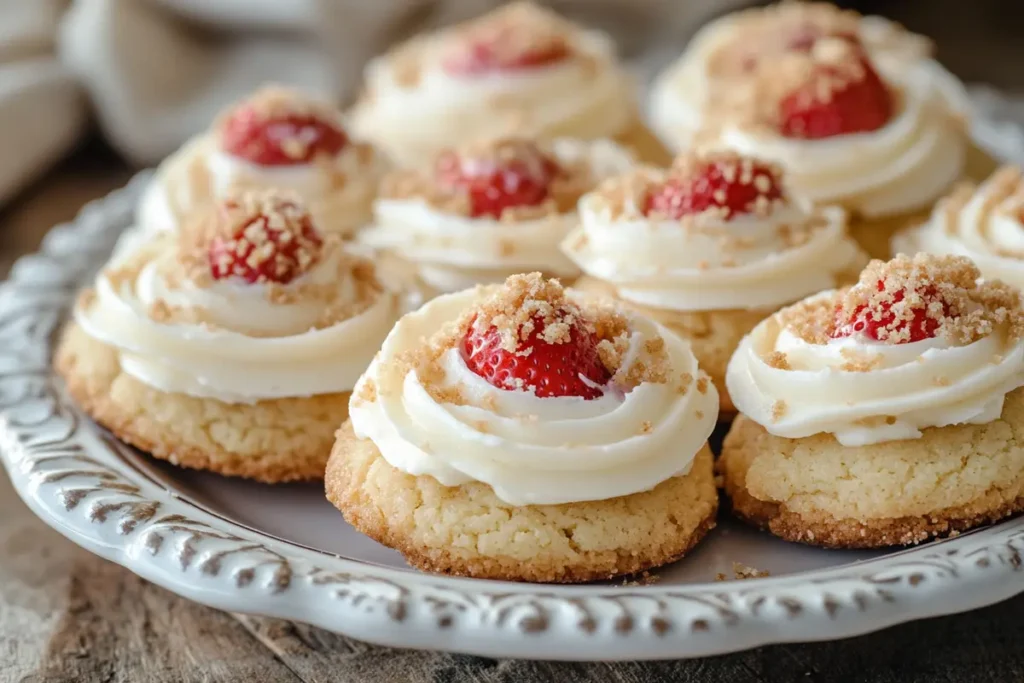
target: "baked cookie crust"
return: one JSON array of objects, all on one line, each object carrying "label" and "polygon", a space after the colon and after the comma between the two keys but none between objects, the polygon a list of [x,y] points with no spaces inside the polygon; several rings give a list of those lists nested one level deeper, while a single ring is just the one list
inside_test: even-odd
[{"label": "baked cookie crust", "polygon": [[921,439],[880,443],[861,447],[843,447],[829,434],[789,440],[770,435],[763,427],[740,415],[727,435],[717,467],[734,512],[741,518],[786,540],[832,548],[871,548],[914,544],[963,531],[1024,511],[1024,388],[1008,393],[1001,419],[982,425],[959,425],[925,430]]},{"label": "baked cookie crust", "polygon": [[397,470],[386,461],[372,441],[357,438],[347,421],[340,429],[326,470],[326,496],[343,514],[348,522],[365,535],[402,553],[410,564],[425,571],[478,578],[551,583],[586,582],[633,574],[672,562],[686,554],[714,527],[718,501],[713,478],[711,453],[707,445],[696,457],[689,475],[670,479],[650,491],[603,501],[537,506],[512,506],[498,499],[489,486],[476,482],[448,488],[429,476],[413,476]]},{"label": "baked cookie crust", "polygon": [[73,322],[65,329],[54,359],[55,370],[62,376],[72,397],[92,418],[123,441],[171,464],[270,483],[322,479],[337,425],[347,418],[350,393],[262,401],[253,405],[231,405],[216,400],[161,392],[122,372],[116,350],[90,337]]}]

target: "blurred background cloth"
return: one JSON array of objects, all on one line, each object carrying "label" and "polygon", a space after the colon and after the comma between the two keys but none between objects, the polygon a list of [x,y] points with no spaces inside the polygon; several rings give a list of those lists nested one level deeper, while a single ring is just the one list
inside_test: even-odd
[{"label": "blurred background cloth", "polygon": [[[205,128],[220,109],[268,80],[295,85],[343,103],[355,95],[366,60],[412,34],[479,15],[502,3],[497,0],[0,0],[0,205],[75,145],[93,120],[110,145],[134,165],[153,165],[193,134]],[[901,19],[912,14],[911,28],[938,37],[943,59],[951,42],[963,68],[952,67],[968,79],[1000,80],[1000,73],[1020,83],[1021,33],[1024,28],[1024,3],[1019,0],[840,0],[840,4]],[[693,32],[709,18],[756,2],[752,0],[549,0],[545,3],[575,21],[611,32],[625,57],[643,77],[678,55]]]}]

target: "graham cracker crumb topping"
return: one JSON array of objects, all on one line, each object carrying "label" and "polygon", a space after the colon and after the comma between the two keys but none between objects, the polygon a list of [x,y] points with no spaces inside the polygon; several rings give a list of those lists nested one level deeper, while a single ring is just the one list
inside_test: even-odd
[{"label": "graham cracker crumb topping", "polygon": [[[787,98],[796,97],[794,105],[800,108],[829,103],[837,93],[864,79],[867,75],[864,52],[850,41],[839,38],[826,38],[816,42],[809,52],[789,51],[759,63],[745,78],[734,81],[729,89],[718,94],[709,105],[708,119],[711,123],[701,135],[713,137],[718,130],[731,124],[755,131],[777,131],[781,125],[782,104]],[[898,112],[901,105],[901,93],[893,90],[894,110]]]},{"label": "graham cracker crumb topping", "polygon": [[554,50],[569,51],[574,26],[558,15],[531,2],[513,2],[477,18],[452,27],[449,36],[450,50],[460,50],[466,45],[486,44],[499,51],[494,55],[499,63],[513,60],[523,54]]},{"label": "graham cracker crumb topping", "polygon": [[[754,187],[755,195],[751,205],[746,207],[753,216],[766,217],[788,203],[788,197],[772,198],[771,190],[780,186],[784,171],[778,164],[743,156],[731,150],[706,150],[702,152],[686,153],[677,156],[668,170],[639,167],[627,173],[602,182],[595,192],[612,219],[636,219],[643,216],[649,195],[664,185],[675,184],[684,187],[701,183],[711,167],[717,168],[729,184]],[[699,227],[708,223],[725,220],[729,214],[729,209],[723,206],[713,206],[698,214],[686,214],[677,220],[685,227]],[[653,212],[649,217],[654,220],[672,220],[669,215]],[[737,247],[743,247],[742,238],[724,235],[728,239],[734,240]],[[720,189],[716,201],[724,203],[726,198]]]},{"label": "graham cracker crumb topping", "polygon": [[557,160],[550,145],[546,142],[523,136],[507,136],[469,143],[458,148],[445,150],[438,155],[433,168],[410,168],[394,171],[385,176],[380,187],[380,198],[395,200],[419,199],[442,213],[467,217],[472,215],[472,205],[469,190],[462,184],[449,181],[463,171],[476,177],[510,167],[522,169],[530,178],[545,179],[548,185],[548,196],[538,204],[506,207],[497,219],[504,223],[514,223],[553,217],[574,211],[579,198],[597,183],[595,171],[586,159],[575,160],[571,163]]},{"label": "graham cracker crumb topping", "polygon": [[670,374],[670,362],[664,339],[660,337],[644,338],[640,354],[630,347],[636,333],[630,326],[630,319],[611,301],[571,296],[556,279],[547,280],[537,273],[510,276],[503,285],[480,287],[477,301],[457,319],[446,324],[419,347],[402,353],[396,360],[401,376],[415,370],[427,391],[439,402],[465,403],[460,387],[445,386],[440,360],[445,353],[459,345],[471,329],[484,333],[493,328],[497,331],[502,349],[510,354],[527,353],[521,350],[540,324],[543,330],[540,336],[546,343],[554,345],[571,342],[574,329],[596,336],[598,357],[612,378],[612,383],[621,390],[628,391],[643,383],[668,383]]},{"label": "graham cracker crumb topping", "polygon": [[[297,260],[299,272],[306,272],[320,260],[324,241],[308,230],[313,218],[296,195],[275,190],[245,191],[231,194],[211,209],[203,212],[182,230],[180,242],[180,260],[188,269],[190,279],[196,283],[210,283],[210,249],[214,241],[220,241],[226,247],[221,250],[222,268],[231,268],[235,254],[242,255],[248,252],[245,263],[252,269],[263,269],[273,274],[282,274],[293,266],[269,235],[278,232],[278,243],[298,246],[289,253]],[[259,282],[267,282],[267,277],[261,274]]]},{"label": "graham cracker crumb topping", "polygon": [[[880,341],[893,344],[910,341],[912,325],[920,323],[921,316],[934,321],[936,334],[958,345],[965,345],[991,334],[999,327],[1005,327],[1011,342],[1024,335],[1024,312],[1019,291],[997,280],[979,282],[980,272],[970,259],[957,256],[935,256],[921,253],[911,257],[900,255],[888,262],[873,260],[862,273],[858,285],[837,291],[832,297],[823,297],[791,307],[779,315],[780,322],[804,340],[816,344],[827,343],[838,321],[853,318],[855,313],[881,323],[875,333]],[[846,359],[853,370],[864,370],[860,363],[872,364],[872,359]]]}]

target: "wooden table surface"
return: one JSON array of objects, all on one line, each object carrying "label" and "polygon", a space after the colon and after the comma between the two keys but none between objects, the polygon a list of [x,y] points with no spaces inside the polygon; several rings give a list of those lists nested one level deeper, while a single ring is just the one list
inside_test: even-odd
[{"label": "wooden table surface", "polygon": [[[647,683],[692,681],[702,683],[760,683],[852,681],[906,683],[1024,682],[1024,597],[971,613],[904,625],[876,634],[833,643],[767,647],[712,659],[651,663],[569,664],[503,660],[381,648],[296,623],[224,613],[186,601],[78,548],[36,519],[15,494],[6,478],[0,475],[0,682],[142,683],[207,681],[221,683],[285,683],[338,681],[468,683],[526,682],[537,681]],[[49,226],[72,217],[83,203],[123,183],[131,172],[94,143],[81,150],[0,215],[0,274],[5,273],[16,257],[35,248]]]}]

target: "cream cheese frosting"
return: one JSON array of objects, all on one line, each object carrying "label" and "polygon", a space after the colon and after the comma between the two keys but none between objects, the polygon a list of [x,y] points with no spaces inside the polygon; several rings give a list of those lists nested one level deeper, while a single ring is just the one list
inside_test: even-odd
[{"label": "cream cheese frosting", "polygon": [[[426,283],[439,291],[453,292],[484,283],[501,283],[511,274],[538,270],[550,275],[571,278],[579,275],[579,269],[560,251],[559,244],[580,220],[575,208],[519,218],[461,215],[432,204],[425,197],[414,195],[405,197],[381,197],[374,204],[374,223],[359,235],[359,240],[374,247],[390,251],[411,264]],[[607,140],[589,141],[561,138],[548,144],[552,159],[563,168],[573,168],[587,176],[586,181],[590,186],[603,179],[632,167],[635,161],[630,152]]]},{"label": "cream cheese frosting", "polygon": [[[608,182],[597,191],[585,195],[580,203],[581,225],[563,241],[563,250],[586,274],[612,284],[621,298],[643,306],[676,311],[693,311],[776,308],[823,289],[835,287],[839,279],[857,272],[867,259],[846,232],[846,212],[833,206],[815,211],[793,199],[774,205],[770,210],[724,218],[713,213],[679,218],[644,214],[642,203],[648,187],[662,185],[671,175],[666,171],[644,169]],[[627,190],[630,186],[638,187],[640,191]]]},{"label": "cream cheese frosting", "polygon": [[925,90],[932,91],[944,100],[951,109],[964,116],[969,110],[969,101],[963,83],[931,57],[932,45],[927,38],[907,31],[896,23],[879,16],[862,16],[821,3],[791,3],[764,9],[754,9],[728,14],[708,24],[697,33],[681,56],[656,78],[651,90],[649,107],[652,124],[661,137],[676,150],[686,149],[694,143],[694,136],[705,126],[708,104],[716,89],[727,87],[731,81],[743,75],[743,58],[757,58],[759,51],[767,51],[765,58],[769,60],[774,52],[786,47],[781,42],[788,30],[798,37],[817,26],[824,33],[848,33],[855,36],[881,70],[890,77],[921,81]]},{"label": "cream cheese frosting", "polygon": [[[636,119],[634,82],[618,63],[613,42],[604,34],[579,28],[534,6],[518,3],[468,24],[418,38],[370,62],[366,70],[366,91],[352,112],[352,129],[365,139],[373,141],[405,166],[424,162],[443,149],[461,144],[465,141],[521,133],[549,138],[570,136],[585,139],[611,138],[629,129]],[[463,33],[482,22],[508,21],[515,23],[523,14],[527,20],[556,24],[564,32],[570,51],[565,59],[532,68],[467,75],[452,75],[443,66],[444,55]]]},{"label": "cream cheese frosting", "polygon": [[[880,342],[864,331],[836,338],[817,338],[806,333],[808,321],[824,330],[835,311],[837,292],[823,292],[775,314],[758,325],[741,343],[730,362],[725,383],[739,411],[765,428],[770,434],[793,439],[824,433],[833,435],[841,445],[852,447],[888,441],[919,438],[923,429],[959,424],[983,424],[999,418],[1006,394],[1024,384],[1024,343],[1020,335],[1020,294],[1003,285],[990,285],[994,293],[990,300],[965,304],[979,320],[971,337],[961,338],[940,331],[935,336],[898,343]],[[964,258],[965,272],[976,276],[977,270]],[[859,287],[872,287],[863,279]]]},{"label": "cream cheese frosting", "polygon": [[245,282],[237,278],[197,282],[180,269],[178,236],[171,233],[161,233],[127,244],[96,278],[94,288],[81,297],[74,310],[74,320],[87,334],[117,350],[123,372],[158,390],[238,404],[249,404],[264,400],[351,391],[400,313],[400,295],[379,285],[371,268],[333,238],[328,238],[319,263],[286,284]]},{"label": "cream cheese frosting", "polygon": [[471,371],[458,345],[437,352],[433,371],[405,360],[440,329],[457,321],[488,289],[479,288],[439,297],[401,319],[384,342],[380,353],[358,384],[349,411],[356,436],[373,441],[390,466],[415,476],[430,476],[449,487],[476,481],[491,486],[498,497],[512,505],[555,504],[607,499],[651,489],[666,479],[687,473],[696,454],[703,448],[716,423],[718,399],[714,386],[699,371],[688,344],[650,320],[629,317],[628,344],[623,366],[648,362],[653,348],[664,349],[671,371],[663,382],[644,381],[624,391],[613,384],[592,401],[577,397],[539,397],[530,390],[497,388]]},{"label": "cream cheese frosting", "polygon": [[977,264],[984,277],[1000,279],[1020,288],[1024,288],[1024,180],[1021,169],[1010,165],[999,170],[979,186],[965,185],[938,203],[929,220],[920,225],[897,234],[892,243],[894,253],[912,253],[956,254],[969,257]]},{"label": "cream cheese frosting", "polygon": [[[149,231],[176,230],[195,211],[233,190],[271,188],[294,191],[306,202],[322,230],[348,235],[361,228],[370,218],[371,207],[380,179],[390,166],[385,156],[366,143],[351,140],[334,156],[318,156],[309,162],[284,165],[265,166],[234,156],[221,148],[219,131],[213,130],[196,136],[160,165],[141,198],[136,223]],[[335,114],[338,127],[343,130],[345,126],[340,114]]]}]

